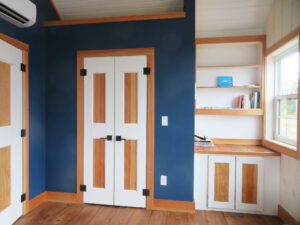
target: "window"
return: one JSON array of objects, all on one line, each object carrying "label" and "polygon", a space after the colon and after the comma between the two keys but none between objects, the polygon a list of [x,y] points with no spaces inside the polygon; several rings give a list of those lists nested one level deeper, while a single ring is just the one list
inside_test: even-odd
[{"label": "window", "polygon": [[299,59],[299,55],[298,51],[297,46],[281,54],[276,57],[275,69],[276,73],[275,82],[275,97],[274,101],[275,123],[275,129],[274,134],[275,140],[291,145],[296,146],[297,142],[297,121],[298,99],[298,87]]}]

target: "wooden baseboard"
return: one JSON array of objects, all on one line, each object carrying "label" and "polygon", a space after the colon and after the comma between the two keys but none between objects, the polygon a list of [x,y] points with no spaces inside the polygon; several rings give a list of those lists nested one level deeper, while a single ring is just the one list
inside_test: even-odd
[{"label": "wooden baseboard", "polygon": [[300,225],[299,221],[298,223],[297,220],[292,216],[291,216],[289,212],[284,209],[281,205],[278,205],[278,215],[285,224],[294,225]]},{"label": "wooden baseboard", "polygon": [[47,191],[46,194],[46,200],[49,201],[61,202],[76,203],[82,203],[78,198],[77,194],[73,193],[55,192]]},{"label": "wooden baseboard", "polygon": [[41,193],[40,195],[38,195],[32,199],[30,200],[29,201],[29,207],[28,212],[29,212],[40,205],[46,201],[46,192]]},{"label": "wooden baseboard", "polygon": [[258,139],[227,139],[215,138],[211,138],[212,142],[215,144],[224,144],[241,145],[260,145],[262,144],[262,140]]},{"label": "wooden baseboard", "polygon": [[29,201],[29,208],[28,212],[30,212],[32,210],[45,202],[49,201],[58,202],[77,203],[81,203],[80,199],[79,201],[76,194],[72,193],[54,192],[46,191],[44,192],[30,200]]},{"label": "wooden baseboard", "polygon": [[195,211],[195,202],[182,201],[166,200],[157,199],[153,199],[153,204],[152,209],[155,210],[168,211],[177,212],[181,212],[194,213]]},{"label": "wooden baseboard", "polygon": [[[78,198],[76,194],[72,193],[54,192],[48,191],[46,191],[41,194],[37,196],[29,201],[29,212],[43,203],[48,201],[57,202],[78,203],[82,203]],[[180,212],[194,213],[195,211],[195,202],[182,201],[166,200],[154,199],[152,205],[152,209],[155,210],[167,211]]]}]

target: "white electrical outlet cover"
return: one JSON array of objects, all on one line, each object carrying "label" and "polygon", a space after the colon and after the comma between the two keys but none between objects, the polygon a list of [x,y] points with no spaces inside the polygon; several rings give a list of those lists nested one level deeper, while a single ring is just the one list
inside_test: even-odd
[{"label": "white electrical outlet cover", "polygon": [[161,182],[160,182],[162,186],[167,186],[167,176],[165,175],[161,175]]},{"label": "white electrical outlet cover", "polygon": [[162,116],[161,120],[162,126],[168,126],[168,116]]}]

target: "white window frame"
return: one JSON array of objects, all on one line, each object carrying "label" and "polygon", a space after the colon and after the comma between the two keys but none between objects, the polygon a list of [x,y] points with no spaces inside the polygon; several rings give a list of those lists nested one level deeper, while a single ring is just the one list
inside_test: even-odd
[{"label": "white window frame", "polygon": [[[294,146],[297,146],[297,139],[295,140],[287,138],[283,136],[279,135],[279,103],[278,105],[279,100],[286,100],[295,99],[297,100],[297,104],[299,103],[298,98],[298,92],[294,94],[281,95],[279,92],[280,88],[280,78],[281,74],[280,73],[281,69],[281,65],[280,61],[284,58],[285,58],[293,54],[298,51],[298,45],[296,45],[288,50],[279,55],[275,58],[275,79],[274,107],[274,139],[277,141]],[[298,90],[299,92],[299,88],[298,86]]]}]

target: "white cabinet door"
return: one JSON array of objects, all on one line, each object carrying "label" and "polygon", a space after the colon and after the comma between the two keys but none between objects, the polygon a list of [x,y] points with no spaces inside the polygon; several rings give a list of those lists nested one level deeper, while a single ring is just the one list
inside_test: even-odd
[{"label": "white cabinet door", "polygon": [[143,191],[146,187],[146,127],[147,115],[146,111],[147,107],[147,76],[143,75],[143,70],[147,65],[147,56],[122,56],[120,57],[115,57],[115,133],[116,137],[115,146],[115,205],[124,206],[141,207],[145,208],[146,204],[145,196],[143,196]]},{"label": "white cabinet door", "polygon": [[11,224],[22,215],[22,204],[20,200],[22,192],[22,138],[19,136],[22,128],[22,73],[20,69],[20,66],[22,62],[22,51],[7,43],[1,40],[0,41],[0,225],[9,225]]},{"label": "white cabinet door", "polygon": [[263,211],[263,187],[264,161],[264,157],[237,157],[236,164],[237,162],[236,169],[236,209],[240,210],[255,211]]},{"label": "white cabinet door", "polygon": [[235,207],[235,156],[209,156],[209,169],[208,200],[208,208],[215,208],[234,209]]},{"label": "white cabinet door", "polygon": [[[114,201],[114,142],[113,138],[114,132],[114,57],[94,57],[84,59],[84,68],[87,69],[87,74],[84,78],[84,182],[87,186],[87,190],[84,194],[84,202],[87,203],[104,204],[113,205]],[[110,135],[112,138],[103,139]]]}]

